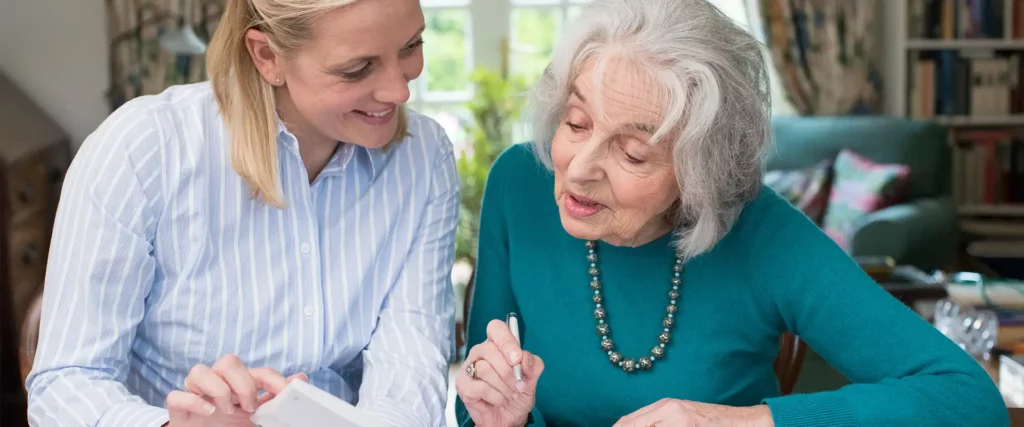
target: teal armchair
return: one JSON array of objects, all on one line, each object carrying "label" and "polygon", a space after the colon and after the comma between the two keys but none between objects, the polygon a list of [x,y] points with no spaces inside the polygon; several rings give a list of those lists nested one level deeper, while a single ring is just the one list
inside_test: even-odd
[{"label": "teal armchair", "polygon": [[773,120],[775,147],[768,160],[768,171],[812,167],[822,160],[833,158],[843,149],[848,149],[875,162],[904,164],[911,168],[906,203],[888,207],[866,216],[852,237],[851,256],[890,256],[899,264],[913,265],[926,271],[948,267],[956,257],[959,237],[955,206],[951,197],[951,152],[945,128],[933,123],[881,116],[847,116],[843,117],[781,117]]}]

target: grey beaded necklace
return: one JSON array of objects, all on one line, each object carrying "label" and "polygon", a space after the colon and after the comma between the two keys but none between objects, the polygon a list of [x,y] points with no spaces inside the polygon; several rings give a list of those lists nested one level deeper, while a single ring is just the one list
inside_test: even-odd
[{"label": "grey beaded necklace", "polygon": [[678,309],[676,303],[679,296],[679,288],[683,266],[681,259],[676,258],[673,268],[672,286],[668,294],[670,302],[666,309],[667,315],[662,322],[663,330],[658,337],[659,344],[652,349],[650,356],[640,357],[638,361],[631,358],[624,358],[619,352],[615,351],[615,345],[610,336],[610,328],[606,320],[607,314],[602,304],[601,283],[599,278],[598,259],[595,241],[585,241],[588,252],[587,259],[591,265],[588,272],[591,277],[590,287],[594,291],[593,298],[595,304],[594,317],[598,320],[597,331],[601,337],[600,346],[607,354],[610,362],[618,366],[626,372],[631,373],[637,369],[648,370],[653,367],[654,361],[664,357],[666,344],[671,340],[670,330],[674,324],[674,315]]}]

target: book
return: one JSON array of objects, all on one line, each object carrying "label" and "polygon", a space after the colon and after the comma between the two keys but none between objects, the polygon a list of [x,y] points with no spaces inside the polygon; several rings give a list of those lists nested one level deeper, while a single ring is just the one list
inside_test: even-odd
[{"label": "book", "polygon": [[964,273],[956,273],[953,279],[946,284],[948,299],[963,308],[983,308],[1011,312],[1024,311],[1024,281],[1009,279],[987,279],[976,273]]},{"label": "book", "polygon": [[1024,363],[1024,356],[1017,355],[1011,356],[1003,355],[999,357],[999,377],[998,375],[999,388],[1005,400],[1015,406],[1024,405]]},{"label": "book", "polygon": [[252,422],[259,427],[376,427],[385,425],[349,403],[304,381],[291,381],[280,394],[258,408],[252,417]]}]

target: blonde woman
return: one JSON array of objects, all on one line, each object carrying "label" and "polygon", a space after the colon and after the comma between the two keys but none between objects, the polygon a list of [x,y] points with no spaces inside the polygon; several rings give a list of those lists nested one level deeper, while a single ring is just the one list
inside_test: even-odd
[{"label": "blonde woman", "polygon": [[407,83],[421,74],[424,18],[417,0],[229,0],[208,54],[211,82],[170,88],[161,94],[134,99],[116,111],[86,140],[69,171],[55,227],[46,280],[39,348],[29,381],[29,415],[33,425],[150,426],[250,425],[250,413],[293,378],[305,379],[393,425],[443,425],[448,363],[453,355],[454,302],[449,280],[453,259],[459,192],[451,144],[437,123],[403,108],[409,96]]}]

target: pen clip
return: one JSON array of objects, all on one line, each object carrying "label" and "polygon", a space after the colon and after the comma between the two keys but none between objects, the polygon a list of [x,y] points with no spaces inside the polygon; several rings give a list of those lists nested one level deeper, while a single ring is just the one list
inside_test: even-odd
[{"label": "pen clip", "polygon": [[509,328],[514,338],[516,339],[517,343],[521,344],[520,333],[521,333],[517,315],[513,312],[510,312],[506,317],[506,324]]}]

